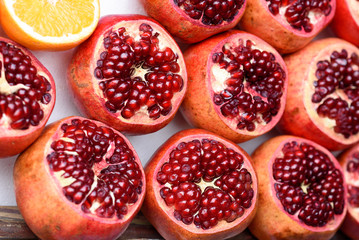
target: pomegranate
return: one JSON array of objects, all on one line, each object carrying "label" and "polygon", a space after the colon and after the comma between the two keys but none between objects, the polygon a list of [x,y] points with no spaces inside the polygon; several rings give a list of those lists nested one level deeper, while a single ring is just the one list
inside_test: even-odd
[{"label": "pomegranate", "polygon": [[54,80],[49,72],[29,50],[10,40],[0,37],[0,134],[0,158],[16,155],[22,151],[38,138],[47,122],[53,109],[56,97]]},{"label": "pomegranate", "polygon": [[283,135],[272,138],[261,145],[253,152],[252,157],[255,169],[258,175],[259,207],[256,215],[249,227],[250,231],[259,239],[330,239],[338,229],[343,221],[347,210],[346,191],[346,185],[340,165],[332,154],[323,147],[309,140],[293,136]]},{"label": "pomegranate", "polygon": [[237,145],[221,137],[201,129],[188,129],[176,133],[159,148],[145,167],[147,191],[142,211],[145,216],[165,239],[222,239],[231,237],[243,231],[253,218],[257,207],[257,179],[248,154]]},{"label": "pomegranate", "polygon": [[193,43],[201,41],[213,35],[233,28],[237,25],[245,10],[246,0],[142,0],[145,9],[149,15],[160,22],[172,34],[177,37],[180,41],[188,43]]},{"label": "pomegranate", "polygon": [[248,0],[246,10],[240,22],[240,27],[245,30],[258,36],[269,43],[281,53],[289,53],[294,52],[302,48],[306,45],[321,31],[328,25],[333,18],[336,7],[336,0],[293,0],[289,1],[273,0]]},{"label": "pomegranate", "polygon": [[341,229],[346,235],[355,240],[359,239],[358,231],[359,227],[359,144],[357,144],[349,149],[343,152],[338,158],[341,165],[344,173],[344,177],[347,183],[347,193],[348,207],[348,211]]},{"label": "pomegranate", "polygon": [[282,131],[306,138],[310,139],[331,150],[337,150],[346,148],[352,145],[359,140],[359,49],[344,40],[333,38],[328,38],[313,42],[303,49],[285,58],[289,74],[289,82],[287,102],[283,116],[278,126]]},{"label": "pomegranate", "polygon": [[16,199],[19,209],[30,229],[41,239],[116,239],[127,227],[142,205],[145,193],[145,175],[140,161],[135,151],[130,143],[122,134],[99,122],[75,116],[60,120],[48,126],[38,140],[19,156],[15,163],[14,170],[14,179]]},{"label": "pomegranate", "polygon": [[236,142],[242,142],[266,133],[274,127],[283,113],[287,88],[287,71],[283,59],[272,47],[254,35],[236,30],[233,30],[216,36],[188,48],[184,53],[189,78],[188,87],[188,92],[183,103],[182,112],[184,116],[192,125],[212,131],[229,139]]},{"label": "pomegranate", "polygon": [[173,118],[183,99],[187,85],[187,75],[184,60],[181,52],[175,41],[159,24],[147,17],[139,15],[111,15],[101,18],[98,26],[92,36],[78,48],[68,68],[68,80],[77,100],[79,107],[86,116],[103,122],[123,132],[135,134],[142,134],[156,131],[168,124]]},{"label": "pomegranate", "polygon": [[359,0],[336,0],[337,6],[336,10],[331,26],[336,35],[343,39],[348,41],[354,44],[359,47]]}]

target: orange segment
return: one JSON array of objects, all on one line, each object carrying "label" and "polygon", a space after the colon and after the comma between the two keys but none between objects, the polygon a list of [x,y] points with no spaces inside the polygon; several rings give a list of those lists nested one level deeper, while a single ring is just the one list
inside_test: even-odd
[{"label": "orange segment", "polygon": [[40,50],[65,50],[76,46],[89,37],[97,25],[99,18],[99,0],[6,0],[1,0],[1,23],[8,36],[14,40],[31,49]]}]

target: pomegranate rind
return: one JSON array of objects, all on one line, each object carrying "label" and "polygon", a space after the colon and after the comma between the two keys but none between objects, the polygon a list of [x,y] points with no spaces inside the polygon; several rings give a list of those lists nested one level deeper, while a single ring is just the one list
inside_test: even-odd
[{"label": "pomegranate rind", "polygon": [[[81,205],[76,205],[68,200],[63,193],[61,187],[55,178],[48,165],[46,157],[49,153],[52,140],[56,138],[63,123],[70,123],[72,119],[76,119],[85,120],[85,118],[77,117],[69,117],[51,124],[47,126],[43,133],[34,144],[19,156],[15,163],[13,172],[15,192],[17,204],[21,213],[30,229],[41,239],[101,239],[116,239],[124,232],[134,217],[139,211],[144,199],[146,186],[144,182],[142,188],[143,190],[135,204],[128,208],[129,212],[125,215],[123,219],[113,218],[101,218],[94,215],[85,214],[81,209]],[[123,138],[128,146],[133,149],[132,145],[120,132],[113,131]],[[133,151],[137,163],[142,166],[135,151]],[[92,121],[99,126],[107,126],[99,122]],[[144,173],[142,167],[140,167],[143,177]]]},{"label": "pomegranate rind", "polygon": [[148,15],[152,17],[161,23],[173,36],[177,37],[179,41],[186,43],[194,43],[199,42],[212,36],[218,33],[226,31],[233,28],[237,25],[244,13],[246,8],[246,0],[244,2],[242,6],[234,17],[232,21],[228,22],[224,22],[218,25],[206,25],[197,20],[191,18],[181,9],[175,4],[173,0],[141,0]]},{"label": "pomegranate rind", "polygon": [[251,34],[237,30],[233,30],[217,35],[190,47],[184,53],[188,75],[188,90],[180,110],[186,120],[195,127],[206,129],[237,143],[244,142],[269,132],[277,123],[283,114],[287,90],[287,78],[284,79],[283,94],[281,98],[281,106],[276,116],[266,125],[258,125],[253,132],[239,129],[227,122],[228,121],[221,113],[219,107],[214,104],[213,99],[213,92],[211,82],[214,77],[211,72],[212,62],[212,57],[213,53],[220,50],[225,43],[230,42],[235,42],[239,39],[250,40],[260,49],[265,50],[274,54],[277,61],[285,72],[286,76],[288,75],[286,66],[282,58],[277,51],[268,44],[259,38]]},{"label": "pomegranate rind", "polygon": [[319,117],[311,100],[314,89],[313,83],[316,79],[315,74],[317,61],[327,59],[334,50],[339,51],[343,49],[348,49],[348,53],[355,52],[359,55],[359,50],[353,45],[343,40],[336,38],[328,38],[315,41],[299,51],[285,57],[284,60],[287,66],[289,74],[289,81],[286,105],[283,115],[277,126],[280,131],[309,139],[325,147],[330,150],[339,150],[347,148],[359,141],[359,134],[353,135],[347,139],[341,134],[337,134],[331,129],[324,126],[325,119]]},{"label": "pomegranate rind", "polygon": [[331,23],[331,27],[335,34],[339,37],[345,40],[350,42],[359,47],[359,3],[354,0],[336,0],[337,6],[335,14],[332,22]]},{"label": "pomegranate rind", "polygon": [[[101,18],[97,27],[92,36],[78,47],[73,56],[68,68],[67,75],[67,79],[74,95],[75,101],[79,109],[85,116],[105,123],[121,132],[132,134],[144,134],[154,132],[164,127],[173,119],[183,100],[187,87],[187,74],[182,53],[177,44],[165,29],[154,20],[145,16],[139,15],[109,15]],[[105,35],[113,29],[117,29],[121,27],[128,27],[132,28],[136,23],[137,30],[141,23],[146,23],[150,25],[166,40],[167,46],[171,47],[174,53],[178,54],[178,63],[181,68],[179,74],[183,80],[183,85],[180,92],[175,93],[171,101],[172,105],[172,110],[167,116],[161,116],[157,119],[153,120],[146,115],[142,114],[136,114],[129,119],[123,118],[120,111],[112,113],[106,109],[103,92],[99,87],[100,81],[93,75],[96,67],[96,63],[103,48],[103,40]]]},{"label": "pomegranate rind", "polygon": [[[341,215],[337,215],[332,223],[327,225],[324,227],[311,227],[299,222],[299,220],[295,220],[286,212],[277,198],[274,186],[274,181],[272,167],[274,161],[278,154],[282,153],[282,148],[285,143],[292,141],[308,143],[329,156],[335,167],[342,172],[339,163],[331,153],[323,147],[311,141],[306,139],[288,135],[282,135],[270,139],[262,144],[255,150],[251,156],[253,161],[253,164],[258,176],[258,190],[259,194],[258,201],[258,209],[255,217],[249,226],[249,230],[259,239],[267,240],[272,239],[309,239],[326,240],[331,238],[339,228],[343,221],[347,210],[347,202],[345,199],[345,204],[343,212]],[[345,180],[344,181],[344,187],[346,188]],[[346,194],[346,189],[345,190],[344,194]]]},{"label": "pomegranate rind", "polygon": [[38,69],[38,74],[44,76],[48,80],[51,85],[51,89],[49,92],[52,98],[48,104],[41,104],[44,114],[43,118],[37,126],[30,125],[29,129],[23,130],[17,130],[10,127],[9,123],[4,117],[0,119],[0,158],[10,157],[18,154],[25,150],[29,146],[39,137],[45,126],[53,110],[55,104],[56,98],[56,92],[55,83],[53,78],[51,74],[46,68],[29,50],[13,41],[6,38],[0,37],[0,41],[3,41],[15,46],[31,58],[32,64]]},{"label": "pomegranate rind", "polygon": [[[234,143],[224,138],[202,129],[186,129],[175,134],[171,137],[162,145],[158,149],[147,163],[145,167],[146,181],[146,196],[143,206],[141,210],[145,216],[161,235],[166,239],[214,239],[224,239],[235,236],[245,230],[255,215],[257,207],[257,177],[251,162],[251,158],[244,150]],[[252,204],[250,208],[246,209],[244,215],[230,223],[221,220],[215,227],[205,230],[198,228],[193,224],[187,225],[180,221],[176,220],[173,214],[173,209],[169,208],[161,197],[159,191],[161,186],[156,179],[157,174],[160,170],[162,165],[169,159],[169,155],[174,148],[180,143],[197,139],[212,139],[222,143],[227,147],[232,149],[241,154],[244,160],[243,167],[248,170],[252,177],[252,187],[255,193],[252,200]]]},{"label": "pomegranate rind", "polygon": [[[341,231],[342,231],[353,240],[358,240],[359,238],[358,232],[359,226],[359,214],[358,209],[355,208],[348,203],[348,209],[347,214],[341,227]],[[338,159],[341,165],[344,172],[344,177],[347,183],[349,184],[353,183],[353,185],[359,186],[353,182],[357,181],[357,179],[352,179],[346,169],[348,161],[352,160],[354,152],[359,152],[359,144],[356,144],[356,145],[349,149],[341,153],[338,157]]]},{"label": "pomegranate rind", "polygon": [[279,51],[282,54],[295,52],[306,45],[322,30],[330,23],[334,16],[336,5],[335,1],[331,1],[332,10],[330,14],[324,18],[313,24],[313,30],[309,33],[293,29],[283,17],[278,14],[278,16],[274,16],[268,9],[268,2],[265,0],[248,0],[246,10],[239,24],[240,28],[253,34],[261,38],[266,41]]}]

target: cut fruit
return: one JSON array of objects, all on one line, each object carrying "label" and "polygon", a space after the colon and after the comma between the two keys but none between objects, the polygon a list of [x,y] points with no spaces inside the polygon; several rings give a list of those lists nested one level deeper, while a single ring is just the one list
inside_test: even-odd
[{"label": "cut fruit", "polygon": [[74,47],[78,45],[89,37],[97,26],[100,14],[99,0],[82,0],[78,1],[66,0],[1,0],[0,12],[1,14],[1,24],[5,32],[11,39],[33,50],[66,50]]}]

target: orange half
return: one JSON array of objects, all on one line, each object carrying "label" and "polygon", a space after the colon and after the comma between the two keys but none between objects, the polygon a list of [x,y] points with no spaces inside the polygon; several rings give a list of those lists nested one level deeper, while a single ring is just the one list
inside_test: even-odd
[{"label": "orange half", "polygon": [[92,33],[96,27],[100,16],[100,11],[99,0],[1,0],[0,13],[1,24],[6,34],[15,41],[33,50],[66,50],[75,47],[88,38]]}]

